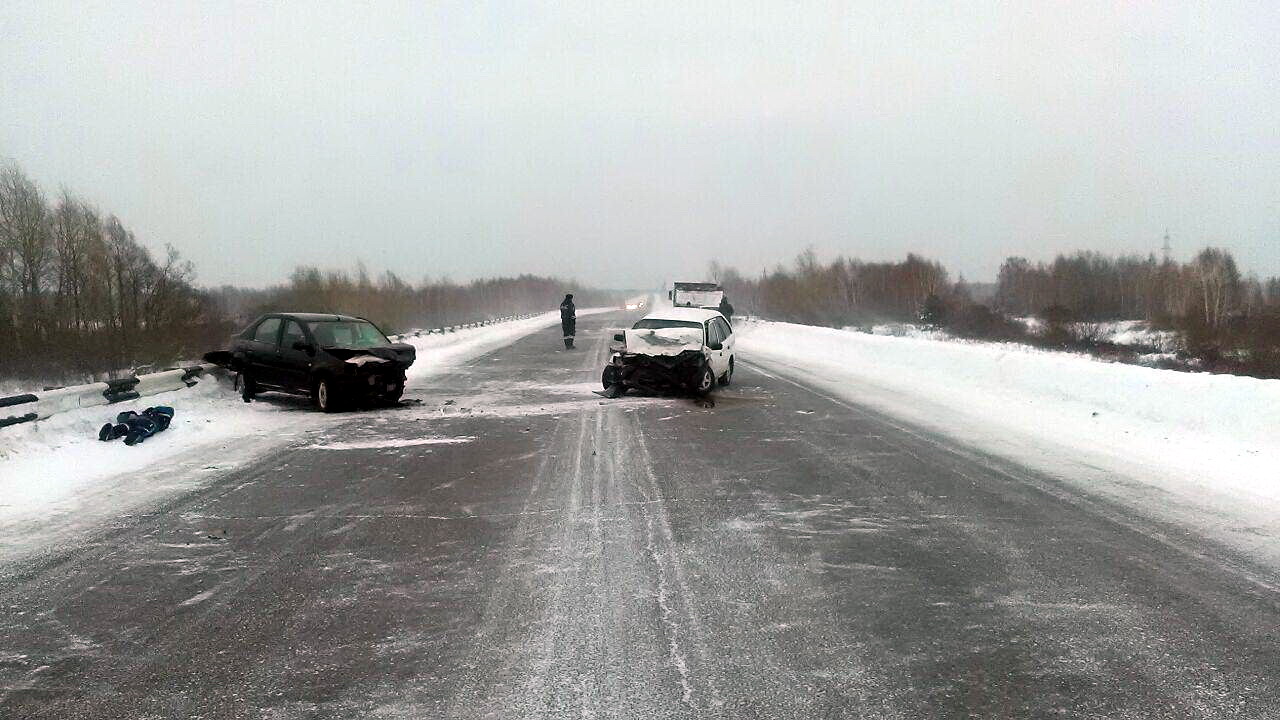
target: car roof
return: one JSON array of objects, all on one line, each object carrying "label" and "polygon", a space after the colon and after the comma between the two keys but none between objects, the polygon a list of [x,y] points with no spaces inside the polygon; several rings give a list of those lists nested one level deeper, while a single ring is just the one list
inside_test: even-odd
[{"label": "car roof", "polygon": [[647,314],[644,319],[648,319],[703,322],[715,317],[722,317],[721,313],[715,310],[701,308],[681,307],[664,307]]},{"label": "car roof", "polygon": [[262,317],[276,316],[294,319],[304,322],[331,321],[364,321],[364,319],[358,317],[335,314],[315,313],[281,312],[271,312],[263,315]]}]

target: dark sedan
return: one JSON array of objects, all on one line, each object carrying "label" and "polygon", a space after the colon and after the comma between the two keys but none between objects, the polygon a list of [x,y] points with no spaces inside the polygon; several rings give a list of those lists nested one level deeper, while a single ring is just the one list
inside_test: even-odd
[{"label": "dark sedan", "polygon": [[304,313],[270,313],[260,317],[233,338],[229,350],[206,353],[205,360],[240,373],[242,395],[247,403],[259,392],[272,390],[310,396],[319,409],[331,413],[360,400],[392,404],[398,402],[404,390],[406,369],[415,361],[416,353],[412,345],[393,343],[372,323],[362,318],[339,315]]}]

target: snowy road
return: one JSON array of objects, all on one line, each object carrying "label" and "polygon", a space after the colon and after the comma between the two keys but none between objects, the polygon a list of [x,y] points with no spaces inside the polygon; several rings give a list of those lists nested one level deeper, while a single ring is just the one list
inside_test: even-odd
[{"label": "snowy road", "polygon": [[604,402],[592,394],[617,314],[580,321],[580,351],[556,351],[558,329],[543,330],[435,381],[418,407],[350,416],[216,481],[107,523],[81,544],[0,569],[0,718],[908,718],[929,717],[1264,718],[1280,716],[1280,575],[1186,530],[1063,482],[788,380],[776,366],[744,365],[712,409],[679,399],[636,398]]}]

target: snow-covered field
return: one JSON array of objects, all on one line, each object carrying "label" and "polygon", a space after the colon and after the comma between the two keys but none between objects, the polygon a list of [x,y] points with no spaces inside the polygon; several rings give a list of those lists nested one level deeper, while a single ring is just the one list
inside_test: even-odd
[{"label": "snow-covered field", "polygon": [[[41,546],[52,540],[69,538],[98,521],[193,487],[260,456],[265,451],[299,440],[351,417],[313,412],[304,398],[271,395],[272,399],[245,404],[227,383],[206,377],[196,387],[118,404],[67,412],[39,422],[0,429],[0,558]],[[474,358],[559,322],[558,312],[550,312],[527,319],[405,340],[416,347],[418,356],[408,375],[408,391],[433,376],[453,370]],[[120,441],[106,443],[96,440],[98,429],[124,410],[140,410],[153,405],[171,405],[177,410],[172,427],[133,448]],[[579,316],[610,311],[604,308],[579,311]]]},{"label": "snow-covered field", "polygon": [[1004,456],[1111,496],[1133,499],[1139,495],[1162,511],[1238,533],[1232,540],[1249,545],[1249,525],[1280,525],[1280,381],[1173,371],[1098,361],[1082,355],[1035,350],[1026,346],[879,335],[783,323],[740,323],[739,357],[837,398],[859,403],[958,439],[966,445]]}]

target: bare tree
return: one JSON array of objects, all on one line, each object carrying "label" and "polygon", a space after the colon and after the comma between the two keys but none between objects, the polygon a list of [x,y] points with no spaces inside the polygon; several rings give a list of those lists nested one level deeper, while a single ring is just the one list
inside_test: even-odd
[{"label": "bare tree", "polygon": [[1217,329],[1223,326],[1228,315],[1234,308],[1239,299],[1240,277],[1233,257],[1229,253],[1217,248],[1205,248],[1196,257],[1190,265],[1200,300],[1205,322],[1210,329]]},{"label": "bare tree", "polygon": [[87,299],[88,290],[92,282],[90,270],[95,244],[101,244],[102,226],[96,211],[71,195],[65,188],[54,212],[54,245],[57,262],[57,292],[58,320],[64,329],[82,330],[86,327]]},{"label": "bare tree", "polygon": [[4,248],[0,253],[4,261],[4,280],[12,287],[17,287],[26,338],[19,338],[29,344],[39,340],[46,331],[43,293],[53,254],[50,216],[44,197],[38,187],[17,166],[0,167],[0,247]]}]

